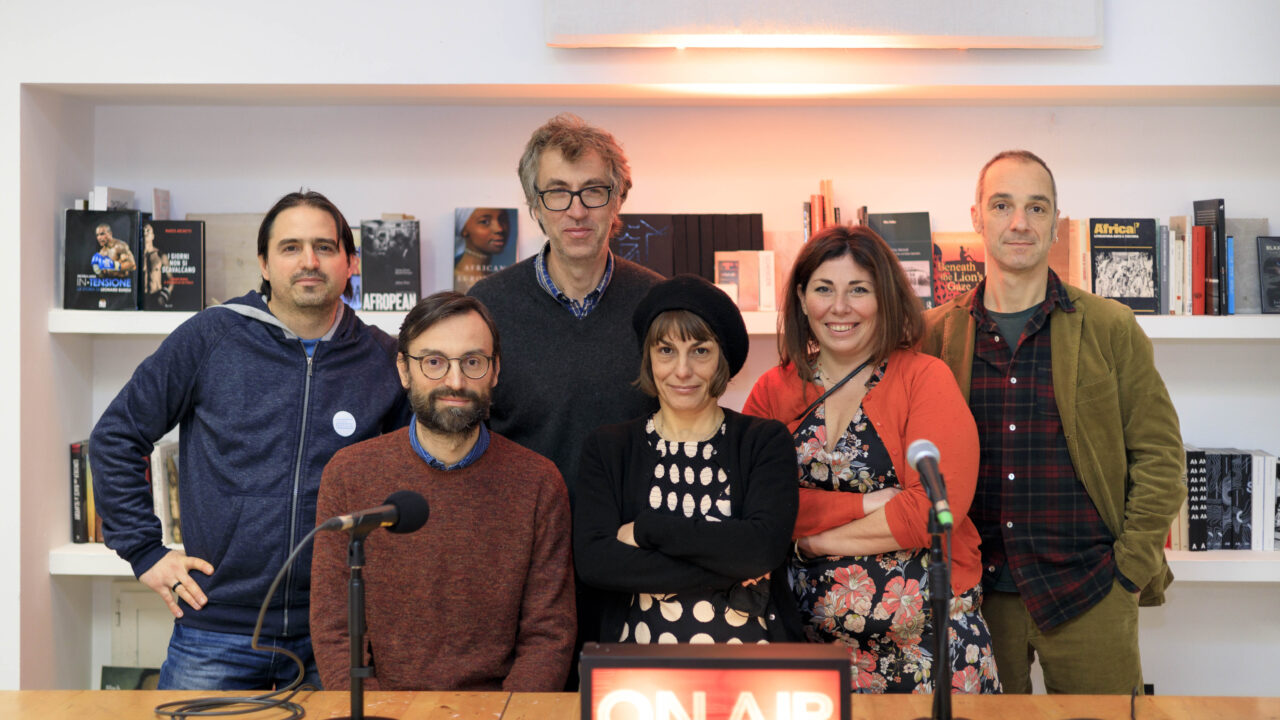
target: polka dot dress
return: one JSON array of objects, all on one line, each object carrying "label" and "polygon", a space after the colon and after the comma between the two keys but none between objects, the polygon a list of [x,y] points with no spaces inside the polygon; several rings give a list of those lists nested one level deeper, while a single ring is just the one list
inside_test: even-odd
[{"label": "polka dot dress", "polygon": [[[641,643],[766,643],[765,619],[729,608],[726,591],[722,589],[671,594],[640,593],[634,596],[619,641]],[[732,501],[728,476],[716,460],[715,443],[727,431],[723,422],[712,440],[701,442],[677,442],[664,440],[657,434],[652,416],[645,425],[646,439],[657,453],[658,461],[653,470],[648,505],[651,510],[691,519],[698,518],[708,522],[717,522],[732,517]]]}]

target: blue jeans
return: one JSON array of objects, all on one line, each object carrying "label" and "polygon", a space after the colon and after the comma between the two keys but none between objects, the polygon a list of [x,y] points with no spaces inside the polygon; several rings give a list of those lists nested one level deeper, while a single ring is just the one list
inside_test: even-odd
[{"label": "blue jeans", "polygon": [[[251,649],[251,635],[209,631],[175,624],[158,682],[158,689],[215,690],[268,690],[286,686],[298,676],[297,664],[283,654]],[[298,655],[305,664],[304,684],[321,687],[309,636],[293,638],[260,638],[259,645],[281,647]]]}]

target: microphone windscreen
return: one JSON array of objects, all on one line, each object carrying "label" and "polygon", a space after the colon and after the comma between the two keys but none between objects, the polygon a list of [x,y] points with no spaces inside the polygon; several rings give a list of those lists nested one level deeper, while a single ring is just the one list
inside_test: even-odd
[{"label": "microphone windscreen", "polygon": [[403,490],[392,493],[384,502],[397,508],[397,521],[386,528],[393,533],[410,533],[416,531],[425,525],[429,516],[429,506],[427,500],[420,494],[414,491]]},{"label": "microphone windscreen", "polygon": [[917,439],[908,446],[906,453],[906,459],[910,467],[918,471],[917,466],[920,460],[926,457],[930,457],[936,462],[940,462],[940,456],[938,448],[930,441],[926,439]]}]

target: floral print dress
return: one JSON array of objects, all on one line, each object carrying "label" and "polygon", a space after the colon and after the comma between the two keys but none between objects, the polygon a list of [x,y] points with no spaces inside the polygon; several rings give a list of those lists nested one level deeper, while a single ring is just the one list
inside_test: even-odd
[{"label": "floral print dress", "polygon": [[[928,549],[911,549],[868,556],[822,557],[803,562],[793,557],[788,566],[790,583],[796,595],[810,641],[840,643],[850,653],[853,689],[865,693],[933,693],[932,670],[934,647],[928,575]],[[888,453],[861,405],[832,450],[828,453],[824,406],[820,406],[803,419],[794,434],[800,468],[800,487],[864,493],[900,485]],[[953,692],[1000,693],[989,632],[980,616],[981,592],[980,585],[951,600],[949,624]],[[885,363],[876,368],[866,386],[871,389],[884,377]]]}]

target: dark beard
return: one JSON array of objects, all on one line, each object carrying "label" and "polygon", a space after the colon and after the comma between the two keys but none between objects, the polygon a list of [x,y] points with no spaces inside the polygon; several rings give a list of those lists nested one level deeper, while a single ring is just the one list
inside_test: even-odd
[{"label": "dark beard", "polygon": [[[409,393],[410,403],[418,422],[432,432],[449,435],[464,435],[469,433],[481,422],[489,418],[490,399],[487,393],[484,395],[465,389],[456,390],[445,387],[439,387],[425,396],[415,392]],[[452,408],[438,409],[434,401],[442,396],[464,397],[472,401],[472,405],[465,408]]]}]

